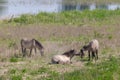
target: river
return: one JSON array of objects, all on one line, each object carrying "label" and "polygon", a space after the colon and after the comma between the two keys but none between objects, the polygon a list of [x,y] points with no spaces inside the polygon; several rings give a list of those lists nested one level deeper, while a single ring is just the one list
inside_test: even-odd
[{"label": "river", "polygon": [[72,3],[65,3],[65,0],[0,0],[0,17],[1,19],[6,18],[8,18],[12,16],[12,15],[17,16],[21,15],[22,14],[36,14],[40,12],[60,12],[70,10],[79,10],[81,11],[87,9],[91,10],[98,9],[102,9],[113,10],[120,9],[120,4],[114,3],[97,4],[93,3],[89,4],[85,3],[80,3],[74,2],[74,0],[73,1]]}]

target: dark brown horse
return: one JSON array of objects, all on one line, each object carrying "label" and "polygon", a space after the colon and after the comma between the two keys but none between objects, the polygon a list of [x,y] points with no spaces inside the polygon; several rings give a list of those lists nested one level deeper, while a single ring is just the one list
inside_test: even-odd
[{"label": "dark brown horse", "polygon": [[27,55],[26,54],[26,49],[30,49],[30,53],[29,56],[31,56],[32,49],[34,48],[36,54],[36,47],[40,52],[42,57],[44,54],[44,48],[41,43],[40,43],[35,39],[27,40],[29,39],[21,39],[21,45],[23,56]]}]

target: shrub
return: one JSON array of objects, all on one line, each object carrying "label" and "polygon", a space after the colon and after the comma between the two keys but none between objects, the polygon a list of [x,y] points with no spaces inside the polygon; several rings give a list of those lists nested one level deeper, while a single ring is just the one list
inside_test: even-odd
[{"label": "shrub", "polygon": [[10,80],[22,80],[22,75],[12,75]]},{"label": "shrub", "polygon": [[[96,21],[97,22],[109,20],[110,17],[119,16],[120,14],[120,10],[111,11],[105,10],[91,10],[93,11],[87,10],[83,10],[82,12],[80,11],[65,11],[58,13],[50,13],[42,12],[35,15],[31,15],[27,14],[21,15],[21,16],[17,18],[12,18],[14,19],[9,22],[10,23],[25,24],[41,23],[48,24],[48,23],[51,24],[51,23],[54,24],[65,24],[69,25],[70,24],[74,25],[76,24],[80,25],[83,24],[81,25],[88,23],[92,21]],[[9,21],[4,21],[5,23]]]},{"label": "shrub", "polygon": [[10,60],[10,62],[18,62],[18,58],[14,57],[11,57]]}]

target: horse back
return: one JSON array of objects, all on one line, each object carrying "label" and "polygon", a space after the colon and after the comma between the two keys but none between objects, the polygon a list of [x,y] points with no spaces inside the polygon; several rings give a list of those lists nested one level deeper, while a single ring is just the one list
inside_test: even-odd
[{"label": "horse back", "polygon": [[95,48],[95,50],[99,48],[99,44],[98,40],[94,39],[96,40],[92,40],[90,43],[92,49],[94,50]]},{"label": "horse back", "polygon": [[22,39],[21,40],[21,46],[25,48],[29,48],[34,47],[32,40]]},{"label": "horse back", "polygon": [[54,55],[52,58],[52,62],[64,62],[62,63],[70,62],[70,58],[64,55]]}]

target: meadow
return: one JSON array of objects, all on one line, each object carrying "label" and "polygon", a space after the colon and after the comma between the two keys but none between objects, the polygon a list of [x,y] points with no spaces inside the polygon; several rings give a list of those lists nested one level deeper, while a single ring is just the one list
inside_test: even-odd
[{"label": "meadow", "polygon": [[[120,11],[119,9],[114,11],[102,10],[95,10],[91,11],[87,10],[82,11],[68,11],[57,13],[47,13],[43,12],[35,15],[26,14],[22,15],[19,17],[9,19],[1,20],[0,23],[0,65],[1,63],[0,70],[0,80],[81,80],[118,80],[120,79],[119,74],[120,76],[120,57],[119,59],[120,53],[120,37],[119,39],[120,31],[120,21],[119,23],[120,17]],[[99,57],[98,61],[90,60],[92,61],[87,61],[87,51],[83,60],[79,56],[75,56],[72,60],[72,64],[63,65],[59,64],[55,65],[56,64],[49,64],[51,60],[51,57],[55,54],[62,54],[62,53],[71,49],[76,49],[78,53],[79,52],[81,47],[85,44],[87,43],[94,38],[97,39],[100,43]],[[46,56],[42,57],[40,55],[38,51],[36,55],[33,50],[33,52],[32,57],[22,57],[20,42],[21,38],[25,38],[24,37],[30,38],[34,38],[41,42],[45,48],[45,55]]]}]

